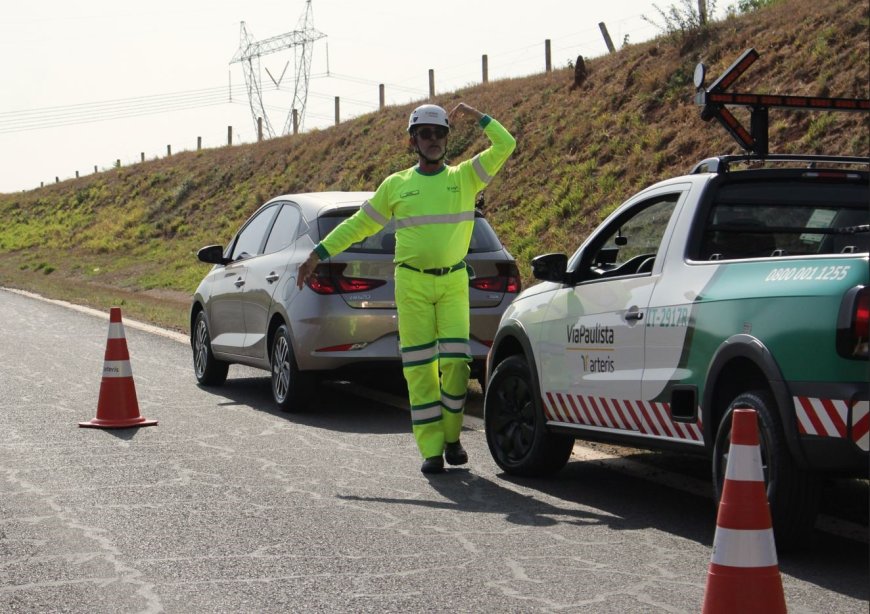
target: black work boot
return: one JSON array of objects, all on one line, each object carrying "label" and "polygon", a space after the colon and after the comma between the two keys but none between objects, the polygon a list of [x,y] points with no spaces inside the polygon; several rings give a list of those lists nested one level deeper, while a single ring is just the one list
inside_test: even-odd
[{"label": "black work boot", "polygon": [[444,461],[443,457],[441,455],[426,458],[422,464],[421,468],[421,472],[427,474],[440,473],[444,471]]},{"label": "black work boot", "polygon": [[467,453],[459,441],[452,443],[446,443],[445,448],[445,453],[444,455],[447,463],[451,465],[461,465],[468,462],[468,457]]}]

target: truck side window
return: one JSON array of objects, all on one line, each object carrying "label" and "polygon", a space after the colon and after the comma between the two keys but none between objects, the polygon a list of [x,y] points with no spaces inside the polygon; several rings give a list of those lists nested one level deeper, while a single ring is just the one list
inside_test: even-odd
[{"label": "truck side window", "polygon": [[589,267],[590,273],[583,278],[610,277],[650,273],[667,227],[680,195],[676,193],[658,197],[638,204],[608,227],[604,229],[600,239],[590,246],[589,256],[585,258],[581,268]]}]

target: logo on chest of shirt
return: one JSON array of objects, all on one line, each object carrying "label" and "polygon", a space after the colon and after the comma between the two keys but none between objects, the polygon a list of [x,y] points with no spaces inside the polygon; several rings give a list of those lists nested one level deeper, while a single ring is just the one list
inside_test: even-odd
[{"label": "logo on chest of shirt", "polygon": [[447,187],[447,191],[450,192],[454,193],[458,193],[460,190],[459,186],[455,185],[448,185]]},{"label": "logo on chest of shirt", "polygon": [[417,196],[420,194],[420,190],[412,190],[400,194],[400,198],[406,198],[410,197]]}]

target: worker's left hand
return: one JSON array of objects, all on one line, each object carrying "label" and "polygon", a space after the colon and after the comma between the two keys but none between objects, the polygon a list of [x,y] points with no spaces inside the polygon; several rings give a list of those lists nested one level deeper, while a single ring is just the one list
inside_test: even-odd
[{"label": "worker's left hand", "polygon": [[448,113],[448,120],[451,125],[454,125],[454,120],[466,115],[474,117],[477,121],[484,117],[483,113],[461,101]]}]

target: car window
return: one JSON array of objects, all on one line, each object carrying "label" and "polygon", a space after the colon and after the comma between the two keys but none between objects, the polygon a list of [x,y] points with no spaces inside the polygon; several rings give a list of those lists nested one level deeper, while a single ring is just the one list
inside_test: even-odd
[{"label": "car window", "polygon": [[[346,251],[360,253],[380,253],[393,254],[395,247],[395,220],[391,219],[383,229],[371,236],[357,243],[352,244]],[[468,253],[487,252],[497,251],[503,248],[495,232],[484,218],[476,216]],[[318,226],[321,240],[339,224],[355,212],[349,211],[336,215],[321,216],[318,220]]]},{"label": "car window", "polygon": [[[589,276],[581,271],[585,270],[595,272],[591,277],[610,277],[651,272],[654,260],[680,195],[676,193],[662,196],[640,203],[608,225],[588,248],[583,250],[583,260],[579,265],[583,279]],[[575,254],[569,269],[576,263],[579,254]]]},{"label": "car window", "polygon": [[282,207],[271,229],[264,251],[267,254],[278,251],[288,246],[295,239],[301,215],[297,207],[287,203],[285,203]]},{"label": "car window", "polygon": [[278,208],[278,205],[274,205],[262,210],[249,220],[240,232],[234,246],[231,260],[237,260],[252,257],[262,253],[261,249],[265,235]]}]

